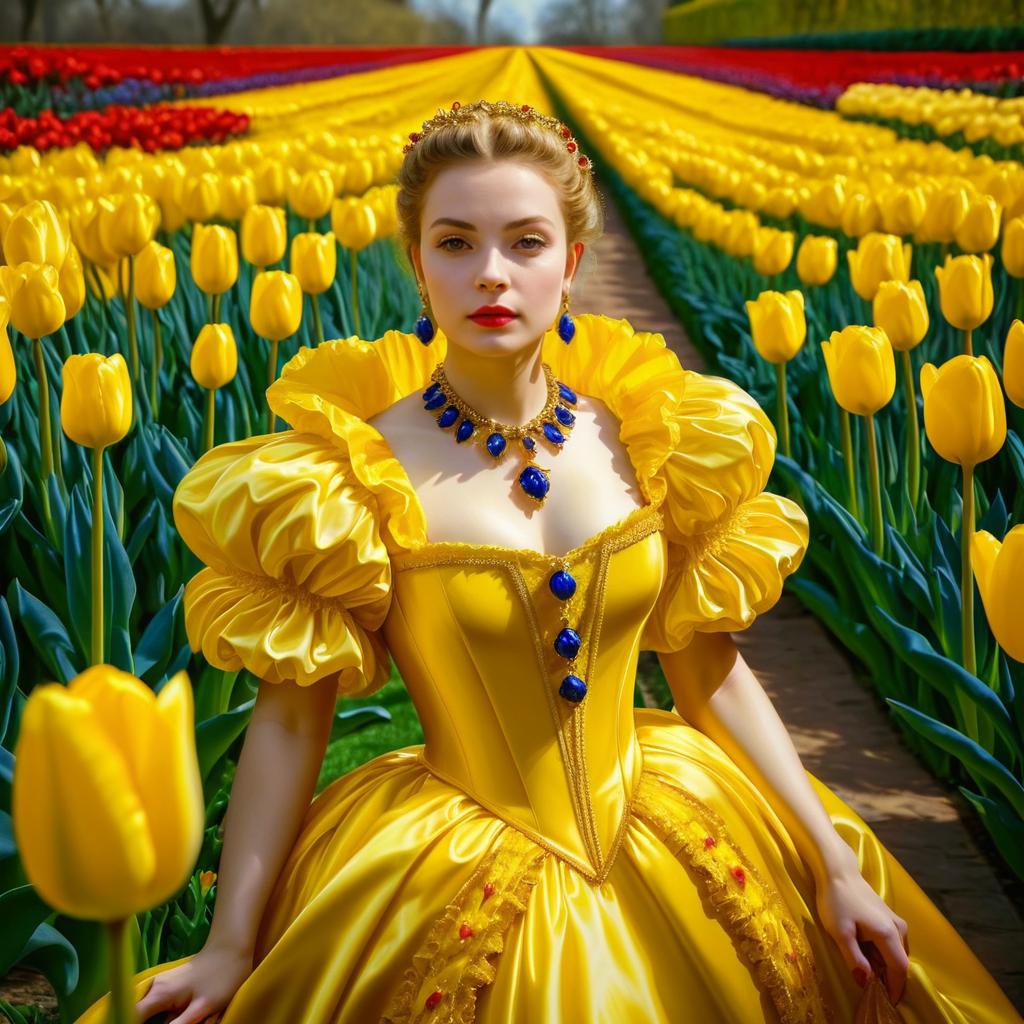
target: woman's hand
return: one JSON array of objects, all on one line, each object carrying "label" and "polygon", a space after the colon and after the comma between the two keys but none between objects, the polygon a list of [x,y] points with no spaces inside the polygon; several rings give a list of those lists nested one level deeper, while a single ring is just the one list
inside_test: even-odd
[{"label": "woman's hand", "polygon": [[874,945],[890,1001],[895,1005],[903,997],[908,971],[909,947],[906,922],[894,913],[856,869],[827,877],[818,884],[816,901],[822,925],[837,943],[855,979],[864,988],[873,969],[859,943],[866,942]]},{"label": "woman's hand", "polygon": [[135,1005],[138,1020],[144,1024],[152,1016],[167,1011],[178,1014],[167,1018],[167,1024],[199,1024],[206,1021],[216,1021],[242,983],[252,972],[252,954],[221,947],[205,947],[187,962],[154,976],[153,983],[142,1000]]}]

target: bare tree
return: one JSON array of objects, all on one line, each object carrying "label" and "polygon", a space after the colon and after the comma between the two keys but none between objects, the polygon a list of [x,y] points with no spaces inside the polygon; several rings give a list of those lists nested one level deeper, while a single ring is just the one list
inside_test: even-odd
[{"label": "bare tree", "polygon": [[209,45],[217,45],[222,43],[232,20],[235,15],[240,4],[240,0],[199,0],[201,14],[204,28],[205,42]]},{"label": "bare tree", "polygon": [[488,11],[493,0],[479,0],[476,25],[476,40],[478,44],[483,44],[484,38],[485,23]]}]

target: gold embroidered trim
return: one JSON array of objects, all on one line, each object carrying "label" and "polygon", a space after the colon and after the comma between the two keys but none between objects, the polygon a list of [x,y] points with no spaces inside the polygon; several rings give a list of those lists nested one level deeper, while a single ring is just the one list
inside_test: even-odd
[{"label": "gold embroidered trim", "polygon": [[288,597],[315,611],[326,610],[333,610],[344,613],[349,611],[344,597],[330,597],[313,592],[309,588],[292,582],[258,574],[237,570],[227,573],[222,573],[218,570],[212,570],[242,588],[260,597]]},{"label": "gold embroidered trim", "polygon": [[[819,1024],[834,1021],[833,1013],[824,997],[814,959],[801,930],[775,888],[765,884],[755,866],[732,841],[718,812],[692,794],[649,773],[643,773],[637,787],[633,811],[667,839],[677,857],[685,860],[699,878],[721,924],[733,940],[760,985],[768,993],[783,1024]],[[691,814],[673,813],[665,808],[661,794],[670,795]]]},{"label": "gold embroidered trim", "polygon": [[751,510],[740,506],[733,513],[718,521],[704,532],[684,537],[681,543],[672,542],[685,553],[685,564],[689,566],[697,564],[707,557],[717,556],[728,544],[735,535],[743,530],[751,517]]},{"label": "gold embroidered trim", "polygon": [[511,826],[503,831],[413,955],[411,963],[380,1024],[470,1024],[475,1018],[477,990],[495,979],[495,961],[503,949],[507,930],[525,910],[530,893],[549,854]]}]

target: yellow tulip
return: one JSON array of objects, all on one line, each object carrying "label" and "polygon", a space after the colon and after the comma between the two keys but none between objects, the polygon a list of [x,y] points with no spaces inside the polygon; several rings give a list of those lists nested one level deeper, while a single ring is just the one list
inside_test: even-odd
[{"label": "yellow tulip", "polygon": [[108,215],[106,211],[113,208],[112,200],[102,196],[92,207],[83,211],[80,224],[80,234],[78,243],[81,250],[91,262],[98,265],[109,266],[116,264],[119,258],[116,253],[107,248],[101,229],[102,220]]},{"label": "yellow tulip", "polygon": [[149,196],[142,193],[129,193],[114,197],[112,204],[100,206],[100,234],[104,247],[118,258],[136,255],[154,236],[160,220],[160,209]]},{"label": "yellow tulip", "polygon": [[7,329],[10,310],[9,302],[5,296],[0,295],[0,406],[9,399],[15,388],[17,379],[16,365],[13,351]]},{"label": "yellow tulip", "polygon": [[245,213],[241,227],[241,241],[243,256],[250,264],[261,269],[271,265],[283,259],[287,244],[287,232],[285,211],[282,207],[254,204]]},{"label": "yellow tulip", "polygon": [[834,228],[839,227],[846,200],[845,185],[841,179],[834,178],[816,187],[800,205],[801,212],[810,221],[825,227]]},{"label": "yellow tulip", "polygon": [[734,210],[730,212],[730,220],[722,245],[723,249],[730,254],[737,257],[750,256],[753,250],[754,241],[759,225],[758,217],[750,209],[744,210]]},{"label": "yellow tulip", "polygon": [[306,171],[288,191],[289,204],[298,216],[311,220],[317,220],[328,213],[335,197],[334,180],[326,169]]},{"label": "yellow tulip", "polygon": [[860,193],[854,193],[848,197],[842,213],[840,226],[845,235],[855,238],[860,238],[869,233],[877,231],[880,226],[880,213],[877,203],[874,198]]},{"label": "yellow tulip", "polygon": [[65,320],[69,320],[79,312],[85,301],[85,285],[84,272],[79,252],[76,246],[72,242],[68,247],[64,263],[60,269],[58,277],[58,287],[65,306]]},{"label": "yellow tulip", "polygon": [[795,237],[792,232],[768,228],[762,228],[756,233],[753,254],[753,264],[756,271],[763,276],[770,276],[781,273],[789,266],[793,256]]},{"label": "yellow tulip", "polygon": [[933,448],[947,461],[971,467],[992,457],[1001,449],[1006,439],[1007,429],[1003,393],[994,369],[987,358],[961,354],[952,358],[937,368],[929,362],[921,367],[920,382],[923,399],[926,433]]},{"label": "yellow tulip", "polygon": [[797,354],[803,345],[806,337],[806,325],[803,293],[798,290],[792,290],[784,293],[777,291],[762,291],[756,300],[748,300],[745,304],[750,319],[752,338],[759,355],[768,362],[775,364],[787,362]]},{"label": "yellow tulip", "polygon": [[205,172],[194,178],[189,179],[183,184],[182,199],[182,207],[187,218],[196,222],[204,222],[210,220],[217,212],[220,205],[220,181],[217,175],[211,172]]},{"label": "yellow tulip", "polygon": [[66,686],[54,682],[36,686],[28,698],[21,719],[12,785],[13,828],[19,855],[29,881],[52,908],[70,916],[105,921],[123,919],[167,901],[184,885],[199,853],[206,824],[202,783],[195,746],[193,694],[185,671],[175,674],[157,694],[135,677],[103,663],[86,669]]},{"label": "yellow tulip", "polygon": [[[377,219],[370,204],[357,200],[350,203],[335,203],[332,207],[332,229],[340,244],[350,251],[361,251],[374,241],[377,236]],[[729,223],[723,210],[722,227],[726,228]]]},{"label": "yellow tulip", "polygon": [[930,196],[920,230],[921,240],[948,243],[952,242],[969,206],[970,200],[967,189],[961,184],[951,183]]},{"label": "yellow tulip", "polygon": [[37,339],[51,334],[58,330],[65,320],[65,305],[59,289],[59,276],[57,270],[50,264],[21,263],[17,269],[22,278],[11,299],[11,321],[17,330],[28,338]]},{"label": "yellow tulip", "polygon": [[286,196],[286,189],[284,168],[280,162],[272,158],[266,158],[257,168],[255,174],[256,195],[258,203],[278,206],[282,204]]},{"label": "yellow tulip", "polygon": [[1020,597],[1020,587],[1024,574],[1024,524],[1009,529],[1002,543],[987,531],[976,531],[971,538],[971,555],[974,573],[990,627],[996,640],[1008,655],[1018,661],[1024,661],[1024,609]]},{"label": "yellow tulip", "polygon": [[929,315],[921,282],[917,280],[907,282],[894,280],[881,282],[873,302],[874,323],[885,331],[895,351],[911,350],[922,341],[929,328]]},{"label": "yellow tulip", "polygon": [[934,268],[940,287],[940,305],[943,315],[950,324],[962,330],[973,330],[982,324],[992,312],[994,298],[991,277],[992,255],[987,252],[981,256],[973,255],[947,256],[944,265]]},{"label": "yellow tulip", "polygon": [[127,433],[132,423],[132,389],[126,361],[119,352],[107,358],[96,352],[70,355],[63,365],[63,392],[60,404],[61,423],[65,433],[73,442],[91,449],[104,448],[121,440]]},{"label": "yellow tulip", "polygon": [[136,297],[143,306],[152,310],[162,308],[172,297],[176,288],[176,265],[173,251],[153,240],[140,252],[136,260],[135,275],[135,285]]},{"label": "yellow tulip", "polygon": [[298,329],[301,322],[303,302],[303,291],[298,278],[290,273],[278,270],[259,273],[254,279],[251,292],[250,321],[256,334],[271,341],[280,341],[293,335]]},{"label": "yellow tulip", "polygon": [[876,413],[892,399],[895,389],[895,362],[892,345],[882,328],[851,324],[840,331],[833,331],[829,340],[821,343],[830,384],[837,403],[850,413],[867,416]]},{"label": "yellow tulip", "polygon": [[975,195],[971,199],[965,215],[955,232],[955,239],[958,246],[966,252],[971,253],[988,252],[995,244],[999,235],[1002,207],[992,195]]},{"label": "yellow tulip", "polygon": [[767,215],[781,219],[787,219],[796,209],[798,199],[797,193],[791,188],[783,186],[777,186],[768,190],[761,208]]},{"label": "yellow tulip", "polygon": [[333,231],[325,234],[319,234],[311,232],[298,234],[292,239],[290,259],[290,271],[298,278],[303,292],[314,295],[321,294],[329,288],[335,279],[337,260],[335,236]]},{"label": "yellow tulip", "polygon": [[237,239],[234,230],[229,227],[196,223],[193,228],[190,265],[194,282],[204,293],[216,295],[226,292],[237,280],[239,269],[238,262]]},{"label": "yellow tulip", "polygon": [[55,206],[47,200],[34,200],[17,210],[7,226],[3,239],[3,250],[8,265],[15,265],[25,262],[50,265],[59,271],[66,256],[70,235]]},{"label": "yellow tulip", "polygon": [[245,174],[227,176],[222,182],[220,193],[220,213],[226,219],[234,221],[241,220],[249,208],[256,203],[256,194],[255,185],[252,179]]},{"label": "yellow tulip", "polygon": [[858,295],[868,301],[872,301],[882,280],[909,280],[912,249],[910,243],[903,243],[898,235],[870,231],[860,239],[857,249],[847,252],[852,284]]},{"label": "yellow tulip", "polygon": [[807,286],[818,286],[826,284],[833,276],[836,270],[838,246],[837,240],[830,236],[819,236],[807,235],[798,249],[796,267],[799,278]]},{"label": "yellow tulip", "polygon": [[883,229],[889,233],[901,236],[913,234],[921,223],[927,207],[927,198],[923,189],[918,187],[898,187],[882,192],[878,199]]},{"label": "yellow tulip", "polygon": [[191,353],[190,366],[193,377],[203,388],[214,389],[223,387],[233,379],[237,370],[237,345],[230,325],[223,323],[205,324],[200,331]]},{"label": "yellow tulip", "polygon": [[1003,384],[1007,397],[1016,405],[1024,409],[1024,322],[1016,318],[1012,323],[1006,338],[1003,359]]},{"label": "yellow tulip", "polygon": [[1024,278],[1024,216],[1009,220],[1005,227],[1001,251],[1003,265],[1009,275],[1016,278]]}]

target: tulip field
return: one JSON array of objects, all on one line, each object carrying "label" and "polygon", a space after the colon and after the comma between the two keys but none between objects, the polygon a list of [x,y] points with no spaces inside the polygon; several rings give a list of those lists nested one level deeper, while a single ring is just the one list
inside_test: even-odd
[{"label": "tulip field", "polygon": [[[421,306],[414,279],[395,238],[395,177],[409,133],[451,101],[508,98],[551,112],[572,128],[608,202],[618,206],[662,292],[714,373],[731,378],[755,397],[775,424],[779,449],[769,488],[799,501],[812,525],[809,551],[786,587],[830,630],[869,678],[910,747],[938,778],[959,788],[1010,870],[1024,880],[1024,67],[1017,53],[861,53],[828,79],[823,56],[806,50],[798,69],[782,49],[643,48],[173,49],[154,51],[0,49],[0,866],[0,975],[19,963],[44,972],[68,1021],[135,970],[198,952],[210,928],[225,805],[259,680],[210,666],[190,645],[182,615],[183,587],[201,566],[175,531],[170,500],[185,471],[212,445],[287,428],[271,414],[263,393],[292,354],[328,339],[411,329]],[[398,676],[370,699],[340,701],[320,784],[376,754],[423,738]],[[15,1024],[30,1018],[0,1001]]]}]

